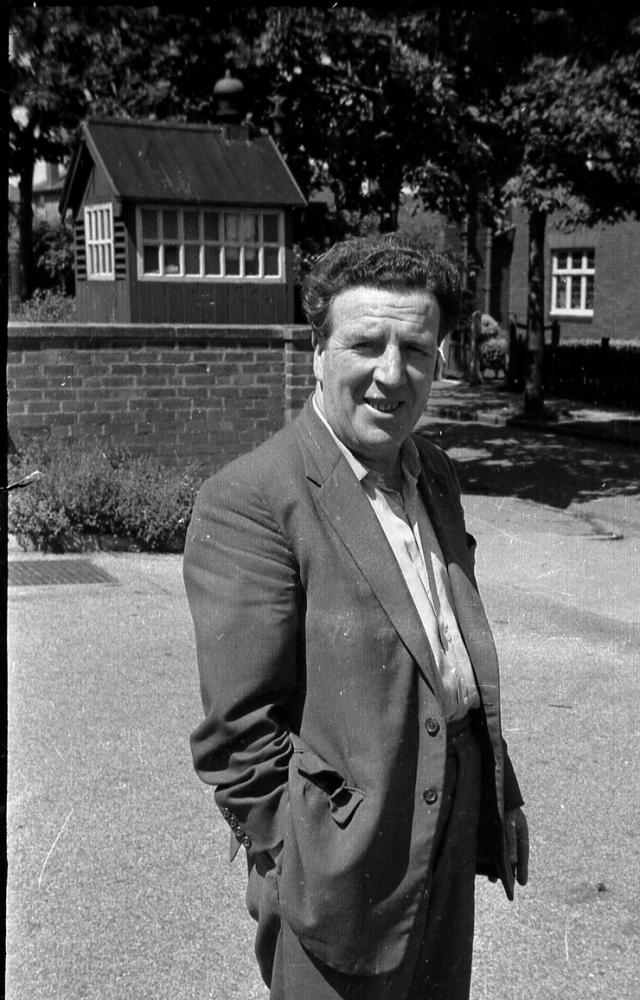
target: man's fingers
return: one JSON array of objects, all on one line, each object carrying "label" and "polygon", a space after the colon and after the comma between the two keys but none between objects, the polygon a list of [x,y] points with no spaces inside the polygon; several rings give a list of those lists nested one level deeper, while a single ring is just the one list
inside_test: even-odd
[{"label": "man's fingers", "polygon": [[529,838],[527,820],[521,808],[508,812],[505,818],[505,830],[509,859],[513,867],[519,884],[523,886],[528,883],[529,861]]},{"label": "man's fingers", "polygon": [[528,880],[529,862],[529,838],[526,818],[522,814],[522,824],[516,824],[517,854],[517,880],[519,884],[523,886],[527,884]]},{"label": "man's fingers", "polygon": [[506,823],[506,834],[509,858],[511,864],[515,866],[518,860],[517,847],[516,824],[515,818],[507,818]]}]

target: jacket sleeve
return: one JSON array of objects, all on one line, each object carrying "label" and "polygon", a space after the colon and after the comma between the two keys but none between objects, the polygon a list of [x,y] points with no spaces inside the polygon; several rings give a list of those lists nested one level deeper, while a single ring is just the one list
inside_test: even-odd
[{"label": "jacket sleeve", "polygon": [[282,813],[287,804],[285,792],[291,746],[284,708],[296,692],[300,588],[298,570],[288,544],[262,501],[240,475],[226,471],[204,483],[197,498],[187,538],[184,559],[184,579],[195,629],[198,667],[205,718],[192,734],[191,745],[195,769],[202,780],[216,787],[215,799],[238,839],[249,851],[276,851],[282,839]]},{"label": "jacket sleeve", "polygon": [[509,756],[506,742],[503,738],[504,785],[504,805],[505,811],[511,810],[524,805],[524,800],[521,793],[513,765]]}]

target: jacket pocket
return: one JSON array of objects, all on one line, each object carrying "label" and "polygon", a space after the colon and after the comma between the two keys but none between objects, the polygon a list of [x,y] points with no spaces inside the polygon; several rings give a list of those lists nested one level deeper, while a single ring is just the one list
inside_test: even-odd
[{"label": "jacket pocket", "polygon": [[345,827],[349,822],[365,796],[364,791],[354,786],[348,785],[343,777],[310,750],[299,748],[294,748],[292,764],[300,776],[310,782],[327,796],[331,819],[340,827]]}]

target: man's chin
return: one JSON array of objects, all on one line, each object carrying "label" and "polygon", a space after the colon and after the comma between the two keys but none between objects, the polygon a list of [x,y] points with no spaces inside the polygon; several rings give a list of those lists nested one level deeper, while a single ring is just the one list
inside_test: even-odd
[{"label": "man's chin", "polygon": [[393,461],[397,455],[407,434],[398,433],[398,434],[378,428],[370,428],[348,447],[365,465],[382,461]]}]

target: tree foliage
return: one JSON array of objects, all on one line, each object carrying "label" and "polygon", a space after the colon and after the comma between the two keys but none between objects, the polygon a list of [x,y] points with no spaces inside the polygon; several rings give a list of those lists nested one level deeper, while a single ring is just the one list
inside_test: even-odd
[{"label": "tree foliage", "polygon": [[[545,293],[543,252],[548,215],[559,212],[559,225],[569,228],[579,224],[614,221],[640,210],[640,59],[637,51],[610,51],[607,58],[597,62],[578,45],[575,52],[557,57],[537,54],[523,70],[522,76],[503,92],[499,112],[505,149],[502,168],[506,174],[500,193],[505,205],[517,203],[525,207],[529,215],[528,350],[524,410],[536,419],[544,415],[543,386],[544,318]],[[637,25],[629,24],[630,37],[637,33]]]},{"label": "tree foliage", "polygon": [[531,375],[525,400],[532,411],[540,411],[544,302],[542,251],[548,214],[560,212],[566,225],[614,220],[640,206],[638,173],[640,168],[640,19],[587,2],[579,8],[426,8],[405,2],[384,10],[360,6],[258,7],[213,4],[171,8],[129,6],[12,8],[10,77],[12,112],[9,128],[10,171],[19,177],[21,197],[20,225],[25,291],[31,290],[31,181],[36,158],[59,162],[67,157],[76,126],[85,116],[98,114],[207,122],[215,119],[214,83],[229,66],[245,83],[247,108],[257,123],[276,131],[279,144],[304,193],[329,190],[336,208],[336,227],[318,238],[338,236],[366,224],[385,230],[396,228],[402,187],[409,185],[427,209],[437,209],[454,221],[475,213],[495,229],[506,224],[512,204],[524,205],[530,220],[529,346]]}]

